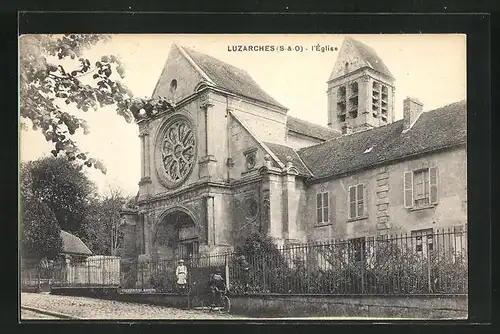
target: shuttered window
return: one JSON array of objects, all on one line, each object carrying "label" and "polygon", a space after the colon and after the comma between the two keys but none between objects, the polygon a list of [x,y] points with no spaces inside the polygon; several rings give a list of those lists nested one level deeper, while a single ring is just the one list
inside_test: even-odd
[{"label": "shuttered window", "polygon": [[359,185],[349,186],[349,218],[354,218],[361,217],[365,215],[365,189],[364,184],[357,184]]},{"label": "shuttered window", "polygon": [[437,167],[433,167],[407,172],[404,173],[404,204],[406,208],[420,207],[424,207],[429,205],[438,203],[438,171]]},{"label": "shuttered window", "polygon": [[430,169],[429,167],[430,189],[430,203],[433,204],[437,204],[438,202],[438,172],[437,167],[431,167]]},{"label": "shuttered window", "polygon": [[317,202],[316,211],[317,218],[316,222],[319,224],[326,223],[329,221],[329,194],[328,192],[325,192],[321,193],[317,193],[316,204]]},{"label": "shuttered window", "polygon": [[413,206],[413,172],[405,172],[404,175],[404,203],[406,208],[414,207]]}]

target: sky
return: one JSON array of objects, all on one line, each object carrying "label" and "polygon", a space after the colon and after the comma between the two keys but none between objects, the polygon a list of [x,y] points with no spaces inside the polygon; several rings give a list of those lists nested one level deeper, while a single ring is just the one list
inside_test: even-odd
[{"label": "sky", "polygon": [[[327,120],[327,82],[343,41],[347,35],[186,35],[124,35],[112,35],[111,41],[88,50],[84,55],[93,63],[103,55],[119,55],[126,66],[126,77],[122,81],[137,97],[150,97],[165,63],[173,42],[217,58],[247,71],[260,86],[274,98],[289,109],[289,115],[326,126]],[[395,120],[402,119],[402,100],[408,96],[419,98],[424,105],[424,112],[447,104],[466,99],[466,35],[429,35],[425,34],[411,35],[348,35],[374,48],[396,79]],[[137,194],[140,177],[140,150],[137,125],[127,123],[117,114],[112,106],[85,113],[72,110],[87,121],[92,131],[87,136],[77,132],[75,139],[81,148],[104,162],[107,168],[106,175],[92,168],[83,169],[96,184],[101,194],[106,194],[110,187],[119,188],[127,195]],[[20,134],[20,161],[27,161],[50,155],[51,146],[39,132],[22,130]],[[233,52],[227,50],[240,46],[267,45],[302,46],[303,52],[253,52],[247,51]],[[317,44],[337,51],[312,51]]]}]

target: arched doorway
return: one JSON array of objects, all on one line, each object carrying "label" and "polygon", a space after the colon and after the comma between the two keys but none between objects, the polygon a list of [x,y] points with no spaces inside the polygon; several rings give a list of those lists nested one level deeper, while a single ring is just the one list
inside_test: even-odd
[{"label": "arched doorway", "polygon": [[175,210],[165,215],[157,225],[155,229],[153,248],[153,257],[161,259],[184,258],[194,257],[199,255],[199,244],[200,238],[198,228],[190,215],[182,210]]}]

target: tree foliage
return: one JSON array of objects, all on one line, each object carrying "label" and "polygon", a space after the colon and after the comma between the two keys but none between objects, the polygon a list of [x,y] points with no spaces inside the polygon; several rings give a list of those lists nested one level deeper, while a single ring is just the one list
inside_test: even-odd
[{"label": "tree foliage", "polygon": [[87,123],[83,119],[68,111],[70,106],[84,112],[98,109],[105,106],[116,105],[116,112],[129,122],[151,116],[159,111],[176,107],[164,99],[149,99],[134,98],[132,93],[121,81],[125,76],[125,68],[121,60],[114,55],[103,55],[95,62],[85,57],[85,51],[101,43],[105,43],[111,38],[106,35],[86,34],[69,34],[65,35],[25,35],[20,38],[20,116],[31,121],[33,130],[42,132],[46,140],[52,142],[54,146],[52,153],[56,158],[61,151],[71,160],[79,160],[89,167],[94,166],[106,174],[106,168],[102,162],[90,157],[88,152],[82,152],[72,137],[78,129],[82,129],[84,134],[88,134],[90,130]]},{"label": "tree foliage", "polygon": [[21,167],[21,251],[23,258],[40,259],[46,257],[53,258],[61,251],[62,245],[62,240],[60,236],[60,228],[56,218],[52,211],[46,204],[39,200],[33,195],[32,186],[32,176],[28,167],[24,163]]},{"label": "tree foliage", "polygon": [[[59,234],[61,229],[79,236],[94,254],[113,255],[119,255],[122,245],[123,233],[121,229],[121,221],[119,213],[124,204],[133,205],[133,198],[124,195],[120,189],[111,187],[109,193],[104,196],[98,196],[95,185],[76,165],[64,157],[47,157],[34,161],[21,164],[20,185],[22,205],[21,209],[22,225],[22,238],[23,248],[30,251],[40,249],[43,254],[51,254],[58,251],[58,243],[53,241]],[[47,247],[52,245],[56,248]]]},{"label": "tree foliage", "polygon": [[96,189],[93,183],[82,171],[77,169],[75,165],[63,157],[55,158],[49,157],[36,160],[27,164],[31,175],[31,189],[33,196],[46,205],[54,214],[61,229],[78,235],[81,227],[87,216],[90,206],[96,195]]},{"label": "tree foliage", "polygon": [[123,232],[121,228],[122,222],[119,213],[125,203],[129,202],[131,199],[124,195],[120,189],[111,187],[109,194],[97,200],[93,201],[90,209],[88,218],[82,228],[82,238],[89,241],[87,244],[94,253],[99,254],[119,255],[123,244]]}]

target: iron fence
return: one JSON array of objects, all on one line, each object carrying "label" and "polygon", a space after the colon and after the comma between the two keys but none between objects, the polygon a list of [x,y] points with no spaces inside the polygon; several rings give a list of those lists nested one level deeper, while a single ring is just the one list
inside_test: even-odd
[{"label": "iron fence", "polygon": [[75,259],[71,261],[60,259],[43,267],[38,264],[29,266],[23,266],[21,269],[21,289],[27,289],[37,288],[39,290],[44,287],[97,287],[101,286],[108,287],[118,287],[120,284],[120,258],[111,256],[94,256],[84,259]]},{"label": "iron fence", "polygon": [[464,228],[450,228],[441,230],[408,234],[310,243],[278,248],[277,252],[258,252],[243,254],[250,268],[246,270],[238,261],[232,261],[230,267],[230,283],[232,291],[243,292],[303,294],[460,294],[467,293],[467,233]]},{"label": "iron fence", "polygon": [[48,289],[52,285],[54,281],[53,276],[53,271],[49,268],[42,268],[36,265],[31,266],[24,266],[21,270],[20,279],[21,289],[31,291],[39,291]]},{"label": "iron fence", "polygon": [[[122,291],[133,293],[144,293],[159,292],[163,293],[188,292],[194,289],[198,286],[207,283],[211,273],[218,269],[225,273],[227,272],[226,267],[233,255],[228,253],[205,256],[189,257],[183,258],[187,271],[187,283],[185,287],[182,287],[177,284],[176,269],[181,258],[167,259],[156,259],[144,261],[140,261],[122,259],[121,265],[122,279],[121,283]],[[230,279],[227,276],[226,280]]]},{"label": "iron fence", "polygon": [[47,268],[33,267],[22,268],[21,283],[22,287],[46,285],[62,287],[119,287],[122,292],[160,293],[171,292],[191,292],[206,288],[210,274],[217,269],[221,270],[231,293],[329,294],[466,294],[468,290],[467,281],[467,232],[465,227],[438,230],[421,231],[409,234],[338,240],[291,245],[283,247],[246,249],[238,253],[229,253],[183,258],[188,271],[186,288],[180,291],[175,273],[179,258],[144,261],[103,256],[91,257],[81,261],[59,262]]},{"label": "iron fence", "polygon": [[53,286],[93,286],[97,287],[101,286],[114,287],[118,287],[120,284],[120,257],[112,256],[93,256],[88,258],[76,261],[65,262],[57,262],[53,269],[54,279]]}]

